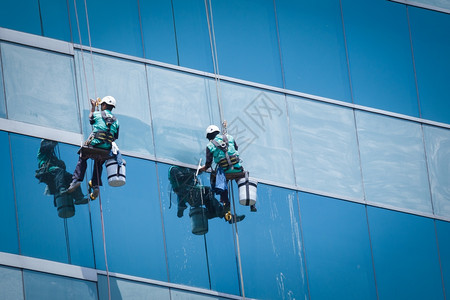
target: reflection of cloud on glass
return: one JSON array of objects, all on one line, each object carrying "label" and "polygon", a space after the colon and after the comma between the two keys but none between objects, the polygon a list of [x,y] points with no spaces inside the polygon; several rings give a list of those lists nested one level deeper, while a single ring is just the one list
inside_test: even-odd
[{"label": "reflection of cloud on glass", "polygon": [[35,176],[39,181],[39,183],[47,184],[44,193],[46,195],[53,195],[54,201],[54,206],[57,207],[58,215],[63,218],[71,217],[75,214],[74,204],[83,204],[87,203],[87,197],[84,196],[80,187],[79,187],[71,194],[65,193],[72,180],[72,174],[66,171],[66,165],[64,161],[59,158],[59,151],[58,142],[44,139],[40,142],[40,147],[37,154],[38,168],[36,171]]}]

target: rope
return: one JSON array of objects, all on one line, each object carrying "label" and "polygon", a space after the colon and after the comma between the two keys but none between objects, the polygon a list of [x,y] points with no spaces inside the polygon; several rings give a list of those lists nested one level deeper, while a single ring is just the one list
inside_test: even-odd
[{"label": "rope", "polygon": [[210,0],[204,0],[209,35],[210,43],[211,53],[213,64],[214,76],[216,88],[216,94],[219,108],[220,120],[221,124],[224,119],[223,115],[223,111],[222,107],[220,93],[221,95],[220,88],[219,68],[217,50],[215,36],[213,18],[212,8]]},{"label": "rope", "polygon": [[233,201],[233,214],[234,212],[233,219],[234,217],[235,221],[233,224],[233,228],[235,229],[236,245],[238,256],[238,261],[239,271],[241,286],[242,296],[244,300],[245,298],[245,292],[243,278],[242,266],[240,250],[239,236],[237,227],[236,216],[236,207],[234,194],[234,190],[232,187],[232,180],[230,183],[232,199]]},{"label": "rope", "polygon": [[[105,264],[107,280],[108,290],[108,299],[111,300],[111,291],[110,280],[109,269],[107,260],[106,241],[105,235],[104,220],[103,213],[101,196],[100,189],[99,190],[99,194],[98,196],[99,200],[99,204],[101,220],[102,235],[104,252]],[[98,169],[104,167],[99,163],[101,162],[97,160],[97,169],[96,167],[94,171],[97,173],[97,180],[100,181],[100,179]]]}]

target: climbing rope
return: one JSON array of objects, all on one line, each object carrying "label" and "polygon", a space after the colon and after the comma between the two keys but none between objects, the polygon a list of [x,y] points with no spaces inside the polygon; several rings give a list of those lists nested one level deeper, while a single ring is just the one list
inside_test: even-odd
[{"label": "climbing rope", "polygon": [[240,249],[239,237],[236,219],[237,214],[236,213],[236,207],[234,194],[234,190],[232,186],[232,181],[230,181],[229,188],[231,191],[233,206],[233,217],[234,219],[233,226],[235,233],[235,247],[237,250],[238,255],[237,257],[238,261],[239,273],[240,277],[241,289],[243,299],[245,299],[245,293],[243,277],[242,267]]},{"label": "climbing rope", "polygon": [[[104,219],[102,206],[101,195],[99,190],[99,202],[101,221],[102,234],[104,253],[105,264],[107,280],[108,290],[108,299],[111,300],[111,290],[109,269],[107,259],[107,255],[105,234]],[[81,57],[84,76],[85,85],[86,87],[87,99],[90,99],[90,96],[86,70],[84,56],[82,39],[81,35],[80,24],[78,15],[78,11],[76,3],[77,0],[73,0],[78,33],[80,45]],[[87,4],[86,0],[84,0],[86,22],[88,34],[89,50],[90,54],[92,71],[94,87],[94,91],[95,99],[97,99],[97,94],[95,72],[93,57],[92,46],[89,20]],[[97,170],[97,178],[99,178],[98,169]],[[90,200],[89,202],[89,211],[90,209]],[[92,221],[91,224],[92,227]]]},{"label": "climbing rope", "polygon": [[214,77],[216,89],[216,93],[219,109],[220,118],[221,124],[224,120],[221,99],[220,83],[218,58],[217,51],[214,28],[212,8],[210,0],[204,0],[209,36],[211,52],[212,59],[213,65]]},{"label": "climbing rope", "polygon": [[[214,27],[213,13],[212,9],[211,0],[204,0],[210,43],[212,60],[213,62],[214,77],[216,86],[217,99],[219,108],[220,118],[221,123],[222,127],[222,133],[225,134],[227,133],[227,123],[224,119],[223,112],[221,97],[220,82],[220,76],[216,43]],[[244,300],[245,298],[245,292],[244,288],[242,268],[240,251],[239,240],[239,236],[237,228],[237,223],[235,219],[233,224],[235,241],[235,247],[237,250],[238,262],[240,277],[241,286],[241,290]],[[236,213],[234,195],[233,188],[231,191],[233,202],[234,218],[236,218]],[[232,182],[230,182],[230,187],[232,187]]]}]

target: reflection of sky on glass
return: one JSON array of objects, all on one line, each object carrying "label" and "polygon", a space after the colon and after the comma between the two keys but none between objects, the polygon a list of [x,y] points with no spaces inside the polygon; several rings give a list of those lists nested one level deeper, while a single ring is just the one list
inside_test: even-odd
[{"label": "reflection of sky on glass", "polygon": [[[83,131],[86,138],[91,131],[91,125],[89,124],[88,117],[90,109],[90,103],[87,97],[84,74],[85,70],[88,81],[88,89],[90,94],[89,98],[95,98],[95,90],[100,98],[109,95],[113,96],[116,100],[116,108],[112,111],[119,121],[120,126],[119,137],[117,141],[118,146],[122,150],[134,152],[141,154],[154,155],[152,135],[150,110],[148,93],[146,88],[147,84],[145,65],[141,63],[133,62],[122,59],[109,57],[101,55],[92,55],[94,67],[92,71],[91,56],[88,54],[75,51],[75,58],[79,67],[78,70],[80,86],[80,105],[82,110],[83,124]],[[85,67],[83,68],[83,57]]]},{"label": "reflection of sky on glass", "polygon": [[74,132],[80,133],[79,119],[76,113],[76,95],[74,69],[72,57],[66,55],[4,43],[1,46],[6,98],[9,119]]},{"label": "reflection of sky on glass", "polygon": [[328,104],[292,97],[288,97],[288,105],[291,128],[295,167],[297,182],[299,187],[362,200],[362,188],[353,113],[351,109]]},{"label": "reflection of sky on glass", "polygon": [[201,78],[201,77],[155,67],[148,67],[149,77],[150,97],[155,137],[156,155],[160,158],[165,158],[191,164],[197,164],[200,157],[204,158],[207,141],[205,137],[205,130],[210,123],[219,122],[217,102],[214,94],[209,91],[212,80]]},{"label": "reflection of sky on glass", "polygon": [[424,131],[427,157],[433,203],[434,213],[439,216],[450,217],[450,130],[431,126],[423,125]]},{"label": "reflection of sky on glass", "polygon": [[257,200],[258,213],[246,213],[246,219],[238,224],[241,257],[245,291],[245,295],[251,298],[264,299],[305,299],[307,292],[305,265],[302,246],[299,211],[296,192],[291,190],[266,185],[258,183]]},{"label": "reflection of sky on glass", "polygon": [[240,157],[243,161],[244,169],[250,172],[250,176],[275,182],[293,185],[295,184],[293,173],[292,162],[290,151],[290,144],[285,99],[284,95],[235,84],[221,83],[221,98],[224,114],[224,118],[228,123],[228,131],[235,139],[239,148]]},{"label": "reflection of sky on glass", "polygon": [[427,213],[432,213],[423,142],[422,132],[419,124],[407,121],[361,111],[357,111],[357,124],[366,199],[369,202],[375,202],[390,205],[401,208],[415,210]]}]

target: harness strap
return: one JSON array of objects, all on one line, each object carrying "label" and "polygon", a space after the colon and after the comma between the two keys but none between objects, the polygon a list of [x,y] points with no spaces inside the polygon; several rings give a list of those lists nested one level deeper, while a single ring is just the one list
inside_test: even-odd
[{"label": "harness strap", "polygon": [[218,148],[222,151],[224,152],[226,161],[228,165],[228,168],[226,169],[231,168],[233,171],[234,167],[233,164],[228,153],[228,140],[225,133],[225,135],[222,136],[222,143],[220,146],[219,143],[214,139],[210,141]]},{"label": "harness strap", "polygon": [[99,140],[103,142],[112,143],[115,139],[113,135],[108,131],[99,130],[94,133],[94,138]]}]

